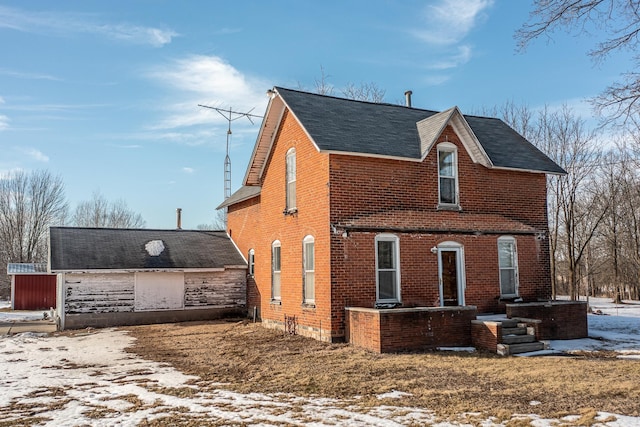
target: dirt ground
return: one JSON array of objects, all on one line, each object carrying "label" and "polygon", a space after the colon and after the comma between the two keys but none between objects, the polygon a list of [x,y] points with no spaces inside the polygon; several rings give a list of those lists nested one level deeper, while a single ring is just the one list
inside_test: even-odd
[{"label": "dirt ground", "polygon": [[[597,410],[633,416],[640,416],[640,362],[616,359],[610,353],[584,354],[574,357],[502,357],[487,353],[436,352],[405,354],[375,354],[344,344],[329,344],[298,336],[291,336],[244,321],[229,320],[216,322],[196,322],[129,327],[123,328],[138,339],[130,351],[146,359],[167,363],[181,371],[201,378],[200,387],[225,388],[240,392],[291,393],[302,396],[349,398],[360,395],[363,406],[385,404],[428,408],[444,418],[467,412],[479,412],[506,420],[515,413],[555,417],[571,414],[582,414],[582,419],[575,425],[590,425]],[[395,390],[411,394],[400,399],[380,400],[375,396]]]}]

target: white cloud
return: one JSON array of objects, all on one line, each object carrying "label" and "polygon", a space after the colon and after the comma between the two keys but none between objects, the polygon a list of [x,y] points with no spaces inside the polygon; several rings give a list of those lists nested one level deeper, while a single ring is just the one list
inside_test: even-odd
[{"label": "white cloud", "polygon": [[183,167],[182,170],[184,173],[189,174],[193,174],[195,171],[196,170],[190,167]]},{"label": "white cloud", "polygon": [[477,22],[485,17],[484,11],[493,5],[494,0],[439,0],[437,3],[428,5],[425,10],[425,20],[426,28],[412,31],[412,34],[419,39],[429,44],[438,45],[450,45],[460,42],[473,29]]},{"label": "white cloud", "polygon": [[40,80],[62,81],[62,79],[50,75],[44,74],[34,73],[22,72],[1,68],[0,69],[0,75],[5,75],[10,77],[21,78],[19,79]]},{"label": "white cloud", "polygon": [[3,98],[3,97],[0,96],[0,105],[4,104],[5,102]]},{"label": "white cloud", "polygon": [[31,157],[35,160],[41,162],[45,162],[45,163],[49,161],[49,157],[47,156],[39,150],[35,149],[36,148],[23,149],[24,153]]},{"label": "white cloud", "polygon": [[450,57],[438,61],[432,64],[428,65],[427,69],[428,68],[436,70],[444,70],[453,68],[457,67],[466,63],[471,59],[472,55],[472,51],[470,46],[466,45],[462,45],[457,47],[458,52]]},{"label": "white cloud", "polygon": [[100,35],[109,38],[136,44],[146,44],[156,47],[160,47],[171,42],[178,34],[172,30],[134,25],[126,23],[114,24],[97,23],[95,15],[72,13],[46,12],[35,12],[0,6],[0,28],[6,28],[31,33],[53,35],[64,35],[76,33]]},{"label": "white cloud", "polygon": [[8,117],[4,115],[0,115],[0,131],[5,130],[9,128],[9,119]]},{"label": "white cloud", "polygon": [[[266,91],[270,86],[265,81],[247,76],[219,57],[194,55],[176,61],[166,66],[155,69],[147,74],[173,91],[172,96],[173,102],[165,106],[166,116],[158,123],[151,128],[156,129],[172,129],[189,126],[217,123],[227,123],[223,116],[216,111],[198,106],[198,104],[227,109],[240,112],[252,112],[252,114],[261,115],[267,103]],[[253,122],[261,120],[257,117]]]}]

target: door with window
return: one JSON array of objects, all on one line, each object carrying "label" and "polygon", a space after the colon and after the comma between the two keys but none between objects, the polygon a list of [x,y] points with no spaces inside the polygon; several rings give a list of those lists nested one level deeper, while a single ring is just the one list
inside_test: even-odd
[{"label": "door with window", "polygon": [[438,246],[438,263],[440,296],[440,306],[459,306],[464,305],[464,290],[465,286],[464,275],[464,267],[462,247],[450,245],[448,246]]}]

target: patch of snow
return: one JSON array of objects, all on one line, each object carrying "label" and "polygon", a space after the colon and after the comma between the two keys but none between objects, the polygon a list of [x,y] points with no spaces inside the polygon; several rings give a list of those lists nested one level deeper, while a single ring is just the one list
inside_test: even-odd
[{"label": "patch of snow", "polygon": [[0,322],[19,322],[35,320],[45,320],[45,312],[48,318],[50,318],[50,314],[49,310],[31,311],[13,311],[0,311]]},{"label": "patch of snow", "polygon": [[145,249],[150,256],[158,256],[163,252],[165,248],[164,244],[162,240],[153,240],[149,242],[145,245]]},{"label": "patch of snow", "polygon": [[462,352],[467,352],[472,353],[476,351],[476,347],[437,347],[438,352],[439,351],[443,351]]},{"label": "patch of snow", "polygon": [[391,392],[383,393],[376,396],[379,399],[391,398],[392,399],[398,399],[407,396],[412,396],[412,394],[411,393],[401,392],[403,391],[392,390]]}]

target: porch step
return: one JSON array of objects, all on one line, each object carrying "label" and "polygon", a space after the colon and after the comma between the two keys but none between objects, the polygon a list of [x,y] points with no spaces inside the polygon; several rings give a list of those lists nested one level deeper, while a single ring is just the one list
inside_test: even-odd
[{"label": "porch step", "polygon": [[504,326],[504,322],[502,322],[503,327],[502,328],[502,336],[513,335],[526,335],[527,333],[527,328],[525,327],[506,327]]},{"label": "porch step", "polygon": [[507,344],[498,344],[497,349],[497,353],[504,356],[509,355],[524,353],[542,350],[545,348],[544,343],[540,342],[528,342],[530,343]]},{"label": "porch step", "polygon": [[502,339],[502,343],[505,344],[514,344],[527,343],[536,342],[535,336],[526,334],[522,335],[504,335],[503,333]]},{"label": "porch step", "polygon": [[519,323],[517,319],[503,319],[499,321],[502,325],[503,330],[506,328],[517,328]]}]

